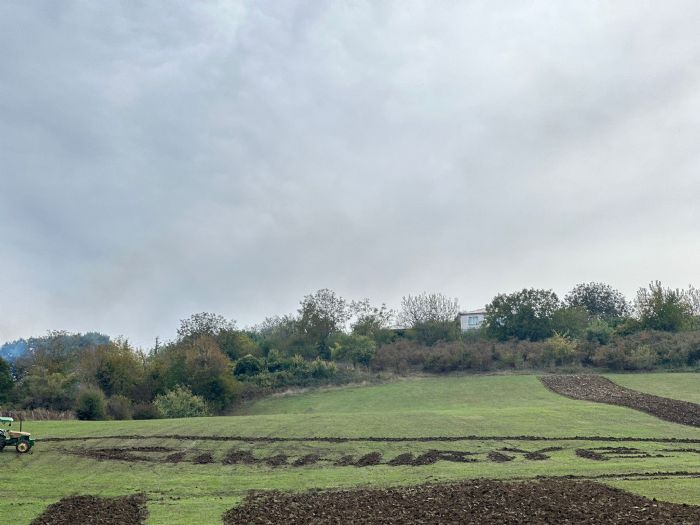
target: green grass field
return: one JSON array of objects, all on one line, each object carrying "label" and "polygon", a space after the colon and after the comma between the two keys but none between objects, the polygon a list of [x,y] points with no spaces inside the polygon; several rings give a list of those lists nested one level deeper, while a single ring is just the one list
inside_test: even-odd
[{"label": "green grass field", "polygon": [[[539,475],[603,476],[600,480],[657,499],[700,504],[700,479],[682,475],[643,477],[644,472],[700,472],[700,453],[668,451],[679,448],[700,449],[700,430],[663,421],[634,410],[567,399],[549,391],[531,374],[406,379],[380,385],[342,388],[264,399],[244,408],[238,416],[176,420],[108,422],[36,422],[25,425],[39,440],[33,454],[20,456],[8,448],[0,456],[5,485],[0,504],[0,514],[18,524],[28,523],[50,503],[73,494],[118,495],[146,492],[149,498],[150,524],[220,523],[221,513],[238,503],[250,489],[300,490],[318,488],[417,483],[478,477],[527,478]],[[658,374],[608,375],[611,379],[631,388],[679,399],[700,402],[700,374]],[[342,456],[381,452],[384,462],[407,451],[418,455],[431,449],[469,451],[478,462],[462,463],[443,461],[424,466],[336,467],[332,463]],[[76,450],[136,446],[163,446],[187,451],[182,463],[105,461],[75,455]],[[295,441],[267,443],[203,440],[197,436],[304,437],[382,437],[477,436],[463,441],[412,442],[352,441],[347,442]],[[293,459],[315,452],[324,460],[309,466],[224,465],[221,461],[230,449],[249,451],[259,459],[283,453]],[[575,449],[622,445],[635,448],[651,457],[611,457],[605,462],[577,457]],[[506,464],[488,461],[487,454],[505,446],[532,452],[547,447],[562,447],[543,461],[527,460],[523,453],[510,453],[515,458]],[[577,436],[696,439],[699,443],[682,445],[650,441],[607,442],[563,440]],[[190,460],[203,451],[211,452],[216,462],[205,465],[195,464]],[[43,437],[101,437],[102,439],[40,442]],[[552,439],[548,441],[515,440],[505,436],[539,436]],[[161,438],[167,435],[192,436],[188,439]],[[107,436],[144,436],[138,439],[122,439]]]}]

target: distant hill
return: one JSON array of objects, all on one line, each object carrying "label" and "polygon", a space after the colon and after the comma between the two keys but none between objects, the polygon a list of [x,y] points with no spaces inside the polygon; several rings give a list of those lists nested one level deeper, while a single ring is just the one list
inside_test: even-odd
[{"label": "distant hill", "polygon": [[0,348],[0,358],[12,363],[32,349],[39,348],[52,342],[55,343],[57,337],[65,350],[72,351],[92,346],[99,346],[110,342],[109,336],[94,332],[83,334],[56,333],[41,337],[34,337],[27,339],[21,339],[14,341],[4,343]]}]

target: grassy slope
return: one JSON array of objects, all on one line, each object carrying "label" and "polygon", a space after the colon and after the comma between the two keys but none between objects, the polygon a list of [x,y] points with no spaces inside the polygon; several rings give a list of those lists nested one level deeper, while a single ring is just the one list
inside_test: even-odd
[{"label": "grassy slope", "polygon": [[[0,515],[13,518],[13,523],[27,523],[48,504],[70,494],[116,495],[144,491],[149,494],[150,524],[217,523],[221,514],[240,500],[248,489],[270,489],[297,490],[314,487],[339,487],[360,484],[394,484],[477,477],[530,477],[536,475],[622,473],[689,470],[700,471],[700,455],[667,453],[665,458],[611,460],[602,463],[575,457],[574,448],[596,444],[571,442],[547,443],[470,441],[453,443],[302,443],[252,444],[223,442],[146,439],[137,444],[190,448],[190,456],[199,450],[211,450],[219,462],[229,448],[248,449],[261,458],[281,452],[294,457],[316,451],[327,457],[381,451],[386,460],[402,452],[420,453],[431,448],[466,450],[482,454],[480,463],[468,464],[441,462],[425,467],[331,467],[328,463],[302,468],[279,468],[213,465],[99,462],[66,454],[64,450],[74,447],[132,446],[137,443],[107,439],[84,442],[39,443],[34,455],[18,456],[7,450],[0,457],[4,478],[14,482],[5,486],[0,505]],[[183,420],[115,422],[36,422],[27,426],[38,437],[59,436],[184,434],[188,435],[329,436],[541,435],[550,437],[580,435],[655,437],[690,437],[700,439],[700,430],[664,422],[642,413],[618,407],[569,400],[546,390],[534,376],[472,376],[464,377],[412,379],[379,386],[357,387],[263,400],[247,408],[245,416]],[[658,498],[700,504],[700,479],[675,479],[660,481],[614,481],[620,486]],[[486,461],[483,454],[502,446],[516,446],[530,450],[558,444],[565,449],[551,454],[550,461],[528,461],[518,456],[512,463],[498,464]],[[649,374],[635,378],[651,377],[650,383],[662,387],[664,381],[677,382],[678,374]],[[627,444],[655,453],[668,447],[653,443]]]},{"label": "grassy slope", "polygon": [[652,394],[670,398],[684,400],[696,403],[700,403],[700,373],[674,373],[670,374],[660,373],[651,373],[647,374],[624,374],[608,375],[609,378],[623,386]]}]

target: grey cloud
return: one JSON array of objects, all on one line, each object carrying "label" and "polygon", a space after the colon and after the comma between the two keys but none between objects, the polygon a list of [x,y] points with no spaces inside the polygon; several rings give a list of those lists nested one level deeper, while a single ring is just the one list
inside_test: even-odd
[{"label": "grey cloud", "polygon": [[658,7],[631,1],[611,4],[586,2],[376,2],[108,3],[35,1],[0,5],[0,240],[0,341],[59,328],[124,334],[147,346],[156,335],[173,336],[178,319],[199,310],[216,310],[245,324],[294,309],[302,295],[324,286],[350,297],[368,296],[397,306],[402,294],[434,289],[458,296],[465,307],[480,306],[496,293],[526,286],[554,287],[561,294],[578,281],[604,279],[629,294],[652,278],[677,286],[697,281],[698,165],[700,57],[700,5],[680,0]]}]

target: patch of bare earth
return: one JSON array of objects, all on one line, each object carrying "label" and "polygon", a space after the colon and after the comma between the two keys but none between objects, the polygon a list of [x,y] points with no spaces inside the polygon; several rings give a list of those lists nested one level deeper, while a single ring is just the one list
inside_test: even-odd
[{"label": "patch of bare earth", "polygon": [[31,525],[143,525],[147,516],[146,499],[144,495],[129,496],[112,498],[104,498],[92,496],[76,496],[65,498],[47,507],[44,513],[32,521]]},{"label": "patch of bare earth", "polygon": [[700,507],[659,502],[638,496],[595,482],[562,480],[558,479],[533,482],[501,482],[493,480],[474,480],[451,484],[429,485],[383,489],[364,489],[337,491],[318,491],[300,494],[272,492],[251,494],[241,505],[228,511],[223,517],[224,525],[263,524],[313,524],[317,525],[347,523],[371,525],[380,524],[412,524],[421,523],[499,525],[562,523],[571,524],[650,524],[661,525],[700,524]]},{"label": "patch of bare earth", "polygon": [[575,399],[622,406],[648,413],[664,420],[691,426],[700,427],[700,405],[694,403],[657,396],[637,391],[620,386],[606,378],[596,375],[551,375],[540,377],[541,382],[549,389],[558,394]]}]

